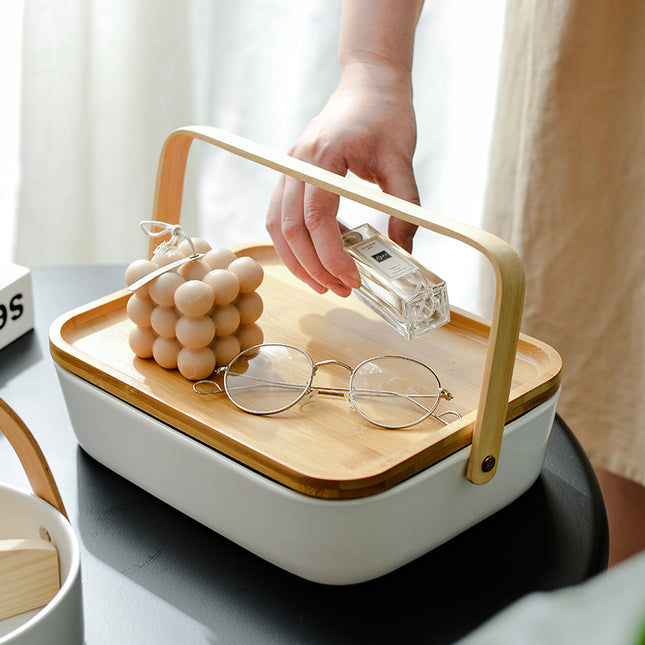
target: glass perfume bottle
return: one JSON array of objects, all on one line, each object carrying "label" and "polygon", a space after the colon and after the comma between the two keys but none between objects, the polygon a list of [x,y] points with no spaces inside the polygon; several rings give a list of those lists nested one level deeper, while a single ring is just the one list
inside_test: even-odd
[{"label": "glass perfume bottle", "polygon": [[356,261],[361,278],[361,287],[354,292],[360,299],[404,336],[409,339],[413,339],[430,330],[435,329],[449,322],[450,315],[447,291],[445,282],[426,268],[408,253],[367,223],[343,233],[344,246]]}]

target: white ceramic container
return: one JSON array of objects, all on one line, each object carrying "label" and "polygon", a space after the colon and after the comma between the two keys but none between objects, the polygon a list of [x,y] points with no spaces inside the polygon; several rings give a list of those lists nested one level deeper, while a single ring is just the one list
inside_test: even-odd
[{"label": "white ceramic container", "polygon": [[307,580],[336,585],[358,583],[379,577],[419,557],[512,502],[536,481],[542,466],[559,393],[506,425],[497,473],[487,485],[475,485],[464,477],[471,447],[465,448],[382,493],[350,500],[328,500],[301,494],[248,468],[56,365],[57,372],[77,439],[84,450],[107,467],[186,514],[270,562]]},{"label": "white ceramic container", "polygon": [[[307,454],[297,449],[304,444],[301,425],[283,418],[282,433],[268,434],[251,415],[243,422],[223,406],[218,411],[195,399],[183,380],[134,361],[128,346],[129,321],[125,313],[128,292],[115,293],[59,318],[50,328],[50,347],[75,432],[81,446],[98,461],[176,508],[274,564],[307,579],[328,584],[351,584],[378,577],[420,556],[510,503],[531,486],[541,470],[558,397],[561,361],[554,349],[520,335],[525,279],[521,258],[508,244],[490,234],[223,131],[205,125],[176,129],[166,140],[159,161],[153,219],[173,226],[179,223],[186,161],[191,144],[197,139],[292,177],[466,244],[482,253],[493,267],[496,288],[491,324],[455,311],[452,322],[399,351],[365,316],[348,305],[342,308],[321,299],[289,274],[273,253],[265,265],[263,331],[269,340],[315,347],[327,357],[342,355],[349,362],[354,349],[368,346],[399,355],[427,353],[429,362],[451,381],[450,389],[463,404],[462,417],[439,432],[427,430],[390,438],[382,453],[375,449],[374,434],[349,432],[340,439],[327,430],[339,428],[337,417],[325,419],[320,409]],[[267,259],[272,251],[256,245],[237,252]]]},{"label": "white ceramic container", "polygon": [[59,503],[64,511],[54,482],[48,470],[42,454],[25,427],[4,402],[0,399],[0,428],[16,449],[34,489],[48,490],[51,503],[34,494],[28,493],[6,484],[0,484],[0,540],[21,538],[40,539],[41,526],[45,528],[58,552],[61,588],[49,603],[41,608],[10,617],[0,621],[0,645],[81,645],[84,640],[84,625],[79,541],[69,521],[52,503]]}]

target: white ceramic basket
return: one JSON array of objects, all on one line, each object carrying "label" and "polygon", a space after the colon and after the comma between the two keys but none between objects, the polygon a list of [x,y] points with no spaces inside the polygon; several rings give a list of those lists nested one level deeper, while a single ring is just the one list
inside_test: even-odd
[{"label": "white ceramic basket", "polygon": [[80,446],[99,462],[189,516],[268,561],[303,578],[320,583],[339,585],[361,583],[388,573],[435,548],[515,500],[532,485],[540,474],[559,393],[506,426],[499,469],[494,479],[484,486],[474,485],[464,477],[470,448],[465,448],[382,493],[354,499],[332,500],[301,494],[250,469],[59,367],[55,366]]},{"label": "white ceramic basket", "polygon": [[80,549],[77,537],[66,516],[64,507],[57,488],[40,448],[25,425],[7,404],[0,399],[0,429],[18,455],[35,494],[30,494],[5,484],[0,484],[0,539],[40,539],[41,526],[45,528],[58,552],[61,586],[53,599],[44,607],[13,616],[0,621],[0,645],[81,645],[84,639],[84,627],[80,562]]},{"label": "white ceramic basket", "polygon": [[328,172],[214,128],[190,126],[171,133],[162,152],[157,181],[154,220],[178,224],[186,159],[192,140],[198,139],[381,211],[461,241],[481,251],[492,264],[497,279],[494,314],[491,324],[453,308],[449,324],[413,341],[405,340],[356,299],[317,295],[287,272],[270,245],[241,246],[236,253],[253,257],[264,266],[265,279],[259,291],[266,305],[261,321],[267,342],[288,342],[307,349],[317,359],[336,358],[355,364],[375,354],[410,354],[432,366],[455,397],[451,403],[463,416],[443,428],[428,422],[407,430],[389,431],[371,426],[339,405],[310,403],[306,410],[269,417],[246,416],[222,398],[195,395],[191,383],[151,362],[135,358],[126,343],[131,324],[125,309],[130,293],[123,290],[61,316],[50,328],[50,346],[75,432],[82,447],[102,463],[180,510],[277,565],[307,579],[330,584],[349,584],[375,578],[425,553],[514,500],[534,482],[541,469],[559,391],[561,363],[558,353],[542,342],[519,333],[524,293],[524,271],[516,252],[498,238]]}]

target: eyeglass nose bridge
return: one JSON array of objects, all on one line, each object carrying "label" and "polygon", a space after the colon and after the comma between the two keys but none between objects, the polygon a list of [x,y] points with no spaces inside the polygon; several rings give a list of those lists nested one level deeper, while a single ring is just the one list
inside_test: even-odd
[{"label": "eyeglass nose bridge", "polygon": [[309,386],[302,396],[297,402],[301,408],[314,400],[317,394],[321,393],[339,396],[344,396],[351,404],[351,401],[347,398],[349,390],[346,388],[324,387],[314,385],[313,381],[319,367],[330,365],[336,365],[345,369],[351,373],[354,369],[346,363],[333,359],[327,359],[312,364],[312,371]]}]

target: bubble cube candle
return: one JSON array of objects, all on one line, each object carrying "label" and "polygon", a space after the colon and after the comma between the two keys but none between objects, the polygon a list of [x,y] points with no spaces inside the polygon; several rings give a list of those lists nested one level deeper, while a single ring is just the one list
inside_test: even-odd
[{"label": "bubble cube candle", "polygon": [[238,257],[229,249],[214,249],[201,238],[193,238],[174,245],[160,245],[151,260],[136,260],[128,266],[124,277],[128,287],[157,269],[180,259],[191,257],[196,252],[201,256],[186,261],[177,268],[168,270],[135,290],[127,302],[127,313],[133,325],[129,335],[129,346],[137,357],[147,359],[151,358],[164,369],[177,369],[188,380],[199,380],[209,377],[216,367],[227,365],[234,356],[244,349],[263,342],[263,332],[258,323],[263,311],[263,301],[257,290],[261,284],[264,274],[262,267],[255,259],[246,256]]}]

